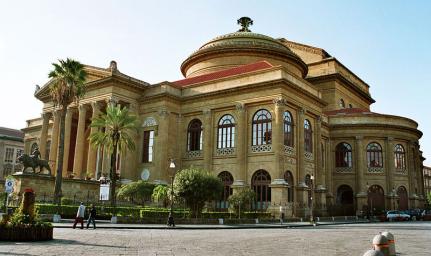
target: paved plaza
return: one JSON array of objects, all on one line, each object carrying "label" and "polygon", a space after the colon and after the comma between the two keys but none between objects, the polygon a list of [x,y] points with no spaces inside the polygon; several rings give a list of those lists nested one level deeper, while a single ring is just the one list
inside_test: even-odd
[{"label": "paved plaza", "polygon": [[431,247],[429,240],[431,233],[431,223],[425,222],[405,222],[401,223],[382,223],[337,225],[312,227],[269,229],[227,229],[221,230],[165,229],[106,229],[86,230],[63,228],[56,228],[54,232],[55,241],[28,243],[0,242],[0,255],[151,255],[299,255],[303,256],[310,255],[362,255],[371,245],[372,238],[380,231],[390,230],[395,236],[398,255],[430,255]]}]

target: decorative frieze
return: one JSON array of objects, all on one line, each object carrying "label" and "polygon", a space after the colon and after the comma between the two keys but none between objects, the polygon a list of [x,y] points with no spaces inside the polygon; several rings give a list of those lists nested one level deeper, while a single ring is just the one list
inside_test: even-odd
[{"label": "decorative frieze", "polygon": [[335,170],[336,173],[353,173],[353,168],[351,167],[336,167]]},{"label": "decorative frieze", "polygon": [[251,152],[255,153],[262,152],[271,152],[272,150],[272,145],[270,144],[267,144],[263,145],[255,145],[251,147]]},{"label": "decorative frieze", "polygon": [[380,167],[368,167],[368,173],[384,173],[384,168]]},{"label": "decorative frieze", "polygon": [[294,148],[289,146],[284,145],[284,153],[288,155],[295,155],[295,153],[296,153]]},{"label": "decorative frieze", "polygon": [[203,156],[203,151],[201,150],[198,150],[194,151],[187,151],[186,154],[186,158],[191,159],[198,158],[202,158]]},{"label": "decorative frieze", "polygon": [[157,124],[156,120],[152,117],[146,117],[144,121],[142,127],[149,127],[156,126]]},{"label": "decorative frieze", "polygon": [[305,158],[309,160],[313,160],[314,158],[313,153],[309,152],[305,152],[304,154]]},{"label": "decorative frieze", "polygon": [[217,156],[221,156],[234,155],[235,153],[235,148],[219,148],[221,149],[216,149],[216,154]]},{"label": "decorative frieze", "polygon": [[407,169],[403,168],[395,168],[395,173],[400,174],[406,175],[407,173]]}]

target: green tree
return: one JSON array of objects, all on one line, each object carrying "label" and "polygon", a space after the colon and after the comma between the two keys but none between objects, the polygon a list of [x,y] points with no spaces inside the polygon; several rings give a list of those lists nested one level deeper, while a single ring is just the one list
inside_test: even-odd
[{"label": "green tree", "polygon": [[84,69],[84,65],[79,62],[69,58],[65,60],[59,60],[59,64],[53,62],[54,70],[49,72],[48,77],[52,79],[52,81],[49,87],[52,100],[54,104],[60,112],[60,135],[58,147],[57,166],[55,181],[55,186],[54,195],[55,201],[59,206],[61,202],[62,171],[63,165],[65,130],[65,120],[67,108],[73,101],[77,102],[85,93],[85,82],[87,75]]},{"label": "green tree", "polygon": [[253,190],[247,187],[242,189],[233,195],[232,195],[228,198],[229,208],[232,212],[234,212],[237,214],[241,213],[238,211],[243,211],[250,210],[251,208],[251,204],[254,202],[256,194]]},{"label": "green tree", "polygon": [[136,200],[140,201],[143,206],[146,200],[150,198],[153,192],[154,186],[155,185],[142,180],[139,181],[133,182],[121,186],[117,194],[118,197],[134,202],[134,200]]},{"label": "green tree", "polygon": [[[110,171],[109,175],[110,181],[110,197],[111,205],[115,210],[116,204],[116,195],[115,191],[116,187],[116,182],[118,178],[115,168],[117,161],[117,153],[127,149],[133,151],[135,150],[135,145],[131,134],[138,131],[137,117],[129,113],[128,108],[119,106],[115,106],[109,103],[105,114],[103,114],[99,117],[92,120],[91,127],[99,128],[98,130],[90,135],[90,143],[95,147],[101,146],[103,145],[111,155]],[[114,209],[114,215],[116,214]]]},{"label": "green tree", "polygon": [[169,189],[167,185],[160,184],[156,186],[155,186],[153,191],[152,196],[153,201],[161,202],[163,203],[163,207],[167,207],[169,200],[169,195],[170,187]]},{"label": "green tree", "polygon": [[200,169],[191,168],[189,169],[185,169],[181,171],[175,176],[174,185],[174,191],[175,195],[184,199],[187,205],[190,209],[192,213],[192,217],[197,217],[201,212],[204,206],[206,201],[216,200],[220,198],[223,189],[223,185],[220,179],[212,174]]}]

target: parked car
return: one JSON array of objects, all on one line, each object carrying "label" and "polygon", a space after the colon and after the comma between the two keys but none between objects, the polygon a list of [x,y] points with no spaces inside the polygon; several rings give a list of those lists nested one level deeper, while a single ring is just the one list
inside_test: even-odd
[{"label": "parked car", "polygon": [[421,215],[422,219],[422,220],[427,221],[431,220],[431,210],[424,210]]},{"label": "parked car", "polygon": [[389,221],[403,221],[408,220],[412,217],[408,214],[404,213],[400,211],[394,210],[396,211],[388,211],[386,215],[386,219]]},{"label": "parked car", "polygon": [[412,217],[410,218],[413,219],[420,220],[422,217],[422,212],[424,212],[420,209],[410,209],[404,212],[408,214]]}]

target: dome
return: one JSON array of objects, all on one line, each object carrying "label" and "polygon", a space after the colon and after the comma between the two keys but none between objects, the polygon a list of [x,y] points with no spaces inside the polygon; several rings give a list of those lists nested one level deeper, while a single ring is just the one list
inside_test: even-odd
[{"label": "dome", "polygon": [[239,66],[263,60],[267,60],[272,64],[285,66],[304,78],[307,72],[307,65],[294,53],[286,46],[274,38],[264,35],[251,32],[245,24],[241,24],[243,27],[239,31],[216,37],[202,46],[195,52],[188,57],[181,65],[181,70],[184,76],[189,77],[209,73]]}]

